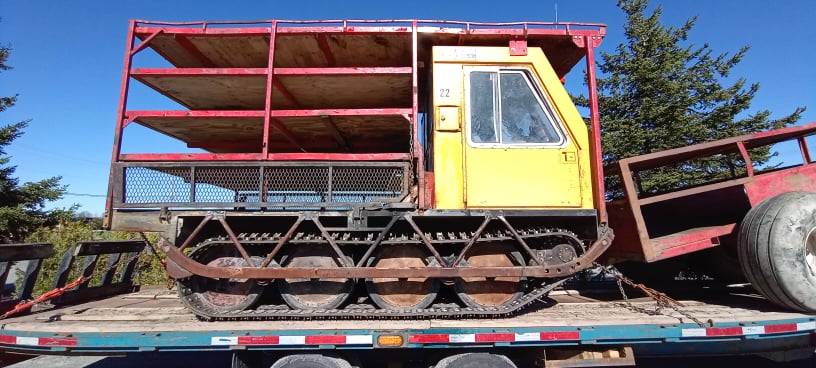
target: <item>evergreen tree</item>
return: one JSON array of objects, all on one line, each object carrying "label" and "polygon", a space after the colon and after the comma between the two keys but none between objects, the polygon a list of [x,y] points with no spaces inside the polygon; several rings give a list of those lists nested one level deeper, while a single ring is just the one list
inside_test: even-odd
[{"label": "evergreen tree", "polygon": [[[697,46],[688,41],[688,34],[695,24],[696,16],[677,28],[661,24],[660,18],[662,10],[659,6],[650,14],[646,14],[648,0],[618,0],[618,5],[626,14],[627,20],[624,26],[625,42],[617,46],[614,53],[601,53],[598,67],[601,73],[598,81],[603,157],[607,164],[624,158],[754,132],[787,126],[797,121],[804,108],[798,108],[790,115],[777,119],[770,119],[770,111],[765,110],[749,115],[745,114],[759,87],[758,83],[747,85],[745,78],[739,78],[733,84],[722,86],[723,81],[746,54],[748,45],[733,54],[725,53],[715,54],[707,43]],[[643,192],[650,193],[673,189],[706,181],[741,175],[745,172],[745,163],[735,155],[721,155],[640,173]],[[774,154],[766,147],[750,151],[752,162],[763,166]],[[621,197],[618,180],[607,180],[610,198]],[[580,105],[588,105],[584,97],[578,99]]]},{"label": "evergreen tree", "polygon": [[[9,242],[20,241],[39,226],[56,224],[59,220],[69,218],[72,210],[45,210],[46,202],[60,199],[65,192],[65,186],[60,185],[60,177],[54,177],[35,182],[31,182],[20,185],[18,179],[13,176],[17,166],[9,166],[10,158],[7,154],[6,149],[15,139],[21,136],[30,121],[26,120],[0,127],[0,242]],[[6,63],[11,49],[5,45],[0,45],[0,72],[11,69]],[[17,96],[0,97],[0,113],[15,105]]]}]

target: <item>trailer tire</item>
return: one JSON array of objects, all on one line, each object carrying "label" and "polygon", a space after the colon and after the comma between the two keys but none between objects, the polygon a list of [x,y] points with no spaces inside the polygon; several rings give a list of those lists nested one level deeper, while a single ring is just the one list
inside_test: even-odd
[{"label": "trailer tire", "polygon": [[742,222],[739,232],[739,260],[747,278],[757,290],[773,303],[788,308],[805,312],[816,312],[816,193],[804,192],[790,192],[778,195],[763,201],[749,211]]},{"label": "trailer tire", "polygon": [[466,353],[451,356],[441,360],[436,364],[434,368],[516,368],[516,366],[510,359],[503,355],[484,353]]},{"label": "trailer tire", "polygon": [[246,351],[242,352],[233,352],[231,360],[231,368],[259,368],[263,366],[263,357],[261,351]]},{"label": "trailer tire", "polygon": [[299,354],[286,356],[276,361],[270,368],[352,368],[351,364],[344,359],[316,354]]}]

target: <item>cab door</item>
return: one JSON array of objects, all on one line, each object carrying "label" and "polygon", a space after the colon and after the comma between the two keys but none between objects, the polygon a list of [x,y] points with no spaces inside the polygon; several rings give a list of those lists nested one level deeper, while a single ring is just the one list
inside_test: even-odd
[{"label": "cab door", "polygon": [[523,66],[513,67],[462,66],[464,89],[462,96],[464,108],[463,161],[464,188],[463,193],[466,208],[568,208],[581,206],[582,193],[577,146],[574,142],[570,139],[536,76],[530,68]]}]

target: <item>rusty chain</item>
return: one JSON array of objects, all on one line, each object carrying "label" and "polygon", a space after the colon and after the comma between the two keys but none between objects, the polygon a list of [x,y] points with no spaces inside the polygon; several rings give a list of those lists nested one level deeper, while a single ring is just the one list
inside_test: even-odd
[{"label": "rusty chain", "polygon": [[[705,323],[682,309],[685,305],[678,301],[673,299],[664,293],[635,282],[618,272],[612,272],[609,268],[595,262],[594,266],[602,268],[604,273],[609,274],[614,274],[619,291],[624,301],[623,303],[612,303],[633,311],[650,315],[667,315],[662,311],[665,309],[670,309],[689,319],[701,327],[704,327],[711,324],[711,322]],[[631,301],[626,293],[623,285],[624,283],[636,289],[640,290],[655,301],[654,309],[650,309],[635,305]]]},{"label": "rusty chain", "polygon": [[[142,239],[151,249],[152,254],[154,259],[164,268],[166,268],[166,260],[161,257],[159,249],[152,243],[150,241],[144,231],[139,233]],[[166,286],[168,290],[172,290],[176,285],[176,280],[168,276],[166,278]]]},{"label": "rusty chain", "polygon": [[[686,307],[682,303],[671,298],[664,293],[657,291],[642,284],[636,283],[621,274],[616,274],[616,281],[620,292],[625,302],[624,306],[629,309],[638,312],[645,313],[651,315],[666,315],[663,311],[664,308],[670,309],[678,313],[692,321],[701,327],[709,325],[703,322],[689,313],[679,308]],[[632,287],[640,290],[650,297],[655,301],[655,309],[651,310],[632,304],[624,290],[623,283],[625,283]]]}]

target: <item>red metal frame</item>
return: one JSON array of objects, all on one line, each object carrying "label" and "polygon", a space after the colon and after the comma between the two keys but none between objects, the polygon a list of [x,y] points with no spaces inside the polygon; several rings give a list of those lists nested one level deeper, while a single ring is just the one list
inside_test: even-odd
[{"label": "red metal frame", "polygon": [[[123,130],[127,123],[125,119],[126,115],[126,105],[129,87],[130,76],[132,60],[135,53],[144,48],[141,44],[136,50],[133,47],[135,37],[134,32],[136,22],[131,19],[129,26],[122,78],[120,87],[119,106],[118,106],[112,153],[108,190],[106,198],[105,214],[103,222],[104,227],[109,227],[110,214],[112,214],[113,208],[113,197],[115,170],[115,163],[119,160],[121,152],[122,136]],[[149,40],[156,36],[149,36]],[[156,35],[160,31],[156,31]]]},{"label": "red metal frame", "polygon": [[[616,174],[620,176],[626,201],[613,201],[614,214],[610,220],[616,232],[617,240],[610,249],[608,256],[619,260],[631,258],[651,262],[697,251],[719,245],[721,237],[732,234],[736,228],[736,223],[698,227],[666,236],[652,238],[647,228],[647,221],[642,210],[644,206],[661,202],[686,198],[703,193],[718,192],[736,187],[742,187],[749,204],[753,206],[765,199],[785,192],[796,191],[816,191],[816,165],[811,160],[805,137],[816,134],[816,122],[803,125],[745,135],[623,159],[606,170],[608,175]],[[738,153],[746,164],[746,176],[723,181],[713,182],[641,198],[636,187],[636,172],[688,161],[692,159],[706,157],[722,153]],[[747,150],[794,139],[799,143],[803,164],[792,167],[765,172],[757,171]]]},{"label": "red metal frame", "polygon": [[271,29],[269,33],[270,38],[266,73],[267,75],[265,98],[264,123],[263,130],[262,153],[265,157],[269,152],[269,142],[270,128],[273,124],[288,140],[296,145],[302,150],[304,149],[297,142],[296,138],[290,134],[283,124],[273,119],[271,113],[272,107],[273,91],[275,79],[274,58],[274,53],[276,41],[277,27],[277,22],[273,21]]},{"label": "red metal frame", "polygon": [[[580,48],[585,49],[589,86],[590,108],[593,131],[592,150],[596,204],[601,221],[605,223],[606,215],[603,194],[603,178],[601,164],[600,135],[594,60],[594,51],[605,34],[605,25],[585,23],[514,22],[500,23],[424,20],[273,20],[226,22],[155,22],[135,20],[130,22],[112,159],[112,162],[144,160],[148,161],[269,160],[412,160],[415,164],[420,208],[433,208],[433,195],[429,190],[426,181],[433,181],[432,176],[425,173],[423,152],[419,140],[419,76],[419,38],[421,34],[442,34],[459,35],[460,39],[500,36],[507,39],[516,52],[523,52],[528,41],[537,37],[554,37],[569,38]],[[410,155],[402,153],[378,153],[374,154],[297,152],[289,153],[270,153],[269,135],[272,129],[279,131],[290,145],[304,151],[304,145],[275,118],[324,116],[328,128],[340,147],[349,147],[343,136],[332,132],[332,116],[352,116],[356,115],[397,115],[410,116],[413,148]],[[158,110],[128,111],[126,102],[130,78],[140,80],[145,77],[166,75],[187,76],[228,76],[267,77],[265,110],[182,110],[178,111]],[[131,122],[141,117],[194,118],[263,118],[264,134],[262,144],[248,143],[191,142],[190,147],[217,148],[241,147],[260,148],[258,153],[194,154],[121,154],[122,130]],[[302,109],[296,98],[281,83],[279,76],[320,75],[395,75],[411,73],[412,103],[410,108],[368,109],[332,109],[312,110]],[[332,34],[378,35],[383,34],[402,34],[411,37],[412,51],[411,67],[338,67],[326,37]],[[220,68],[197,48],[188,37],[219,36],[225,35],[269,36],[268,62],[266,68]],[[274,68],[275,40],[282,35],[317,35],[318,45],[327,61],[327,67],[313,68]],[[195,68],[132,68],[133,56],[150,46],[150,42],[160,35],[172,35],[183,49],[203,67]],[[271,105],[276,90],[295,109],[275,111]],[[110,199],[106,209],[112,210]],[[137,38],[143,41],[134,46]],[[172,63],[172,59],[159,53]]]},{"label": "red metal frame", "polygon": [[590,146],[592,158],[592,176],[594,183],[593,198],[594,196],[594,205],[598,212],[599,223],[607,224],[607,219],[603,165],[600,120],[594,54],[594,49],[599,46],[602,39],[599,35],[587,36],[581,39],[586,52],[587,81],[590,107],[590,118],[592,130],[592,142]]},{"label": "red metal frame", "polygon": [[265,155],[261,153],[230,153],[226,154],[210,153],[171,153],[167,154],[121,154],[119,162],[137,162],[141,161],[145,162],[168,161],[248,161],[271,160],[290,160],[313,161],[405,161],[411,158],[410,153],[270,153]]}]

